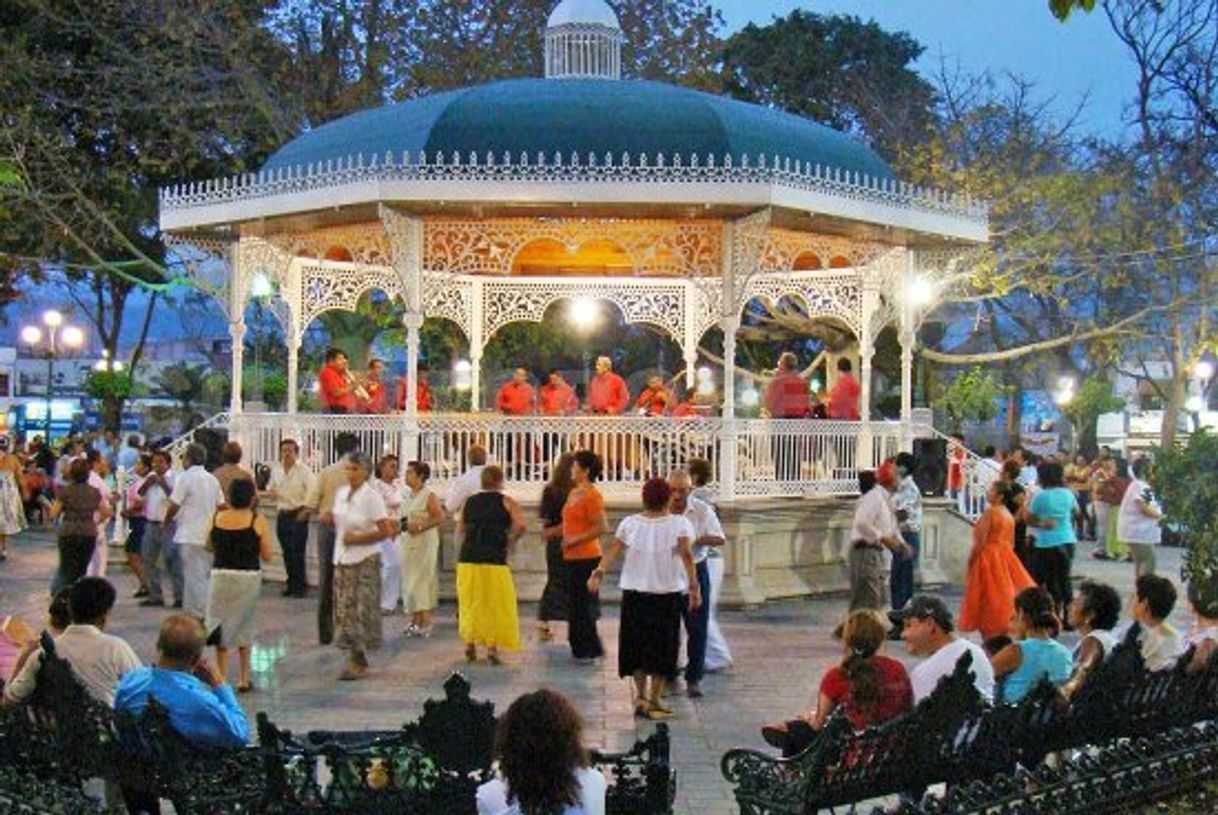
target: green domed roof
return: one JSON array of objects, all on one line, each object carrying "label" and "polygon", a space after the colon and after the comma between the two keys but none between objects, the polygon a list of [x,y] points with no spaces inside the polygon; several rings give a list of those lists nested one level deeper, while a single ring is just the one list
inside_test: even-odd
[{"label": "green domed roof", "polygon": [[447,159],[457,152],[463,161],[474,152],[480,161],[490,152],[498,162],[506,152],[516,162],[523,152],[532,161],[540,151],[547,156],[577,154],[582,162],[590,152],[599,162],[609,153],[615,163],[626,153],[633,163],[642,154],[651,162],[662,154],[667,162],[678,155],[683,162],[696,155],[700,161],[749,158],[786,159],[890,179],[893,172],[874,151],[844,133],[784,112],[663,83],[646,81],[515,79],[436,94],[346,116],[298,136],[269,158],[262,170],[322,164],[361,155],[366,158],[426,153],[429,161],[440,152]]}]

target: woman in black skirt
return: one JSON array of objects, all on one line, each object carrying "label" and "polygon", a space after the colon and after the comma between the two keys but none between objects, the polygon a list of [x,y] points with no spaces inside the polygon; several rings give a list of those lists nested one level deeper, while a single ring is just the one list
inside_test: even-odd
[{"label": "woman in black skirt", "polygon": [[701,601],[691,549],[694,532],[687,518],[667,512],[671,489],[663,479],[651,478],[643,486],[643,512],[623,519],[614,538],[588,582],[589,591],[596,592],[605,572],[624,548],[626,552],[620,580],[622,592],[619,651],[619,676],[633,678],[635,686],[635,716],[653,719],[670,719],[674,712],[663,703],[663,688],[676,677],[682,605],[687,603],[691,610],[698,608]]},{"label": "woman in black skirt", "polygon": [[544,488],[540,502],[539,515],[542,525],[542,535],[546,550],[547,581],[538,607],[538,638],[542,641],[551,641],[554,635],[549,623],[558,620],[565,621],[568,617],[565,574],[563,570],[562,535],[562,509],[574,484],[572,475],[573,453],[563,453],[555,463],[549,483]]}]

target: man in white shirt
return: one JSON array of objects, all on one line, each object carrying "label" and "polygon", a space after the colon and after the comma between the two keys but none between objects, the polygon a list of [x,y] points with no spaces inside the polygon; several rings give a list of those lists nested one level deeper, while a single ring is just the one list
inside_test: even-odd
[{"label": "man in white shirt", "polygon": [[[103,632],[116,598],[115,588],[103,578],[85,577],[77,581],[69,590],[72,622],[55,641],[55,653],[68,662],[74,673],[92,697],[109,706],[113,706],[116,688],[121,677],[141,664],[130,645],[120,638]],[[29,658],[4,690],[6,699],[13,702],[23,702],[33,693],[42,661],[41,651]]]},{"label": "man in white shirt", "polygon": [[[903,608],[913,595],[915,584],[915,574],[920,547],[920,536],[923,514],[921,490],[914,477],[918,464],[917,459],[910,452],[901,452],[895,460],[900,477],[900,482],[892,501],[901,537],[913,552],[910,556],[894,558],[890,578],[891,603],[893,608]],[[890,633],[890,639],[900,639],[901,627],[897,626]]]},{"label": "man in white shirt", "polygon": [[214,515],[224,502],[222,490],[216,478],[203,467],[208,453],[202,444],[191,443],[185,451],[186,470],[177,477],[167,505],[165,519],[176,523],[173,541],[179,547],[184,579],[183,611],[201,619],[205,616],[211,565],[211,553],[204,547],[208,540]]},{"label": "man in white shirt", "polygon": [[707,635],[709,624],[711,587],[707,558],[712,547],[721,547],[726,539],[713,507],[691,496],[692,482],[689,473],[683,470],[671,472],[668,478],[670,493],[669,511],[675,515],[683,515],[692,525],[694,532],[692,551],[700,594],[704,601],[694,610],[683,604],[683,616],[687,639],[687,662],[684,674],[687,696],[698,699],[703,695],[700,684],[705,673]]},{"label": "man in white shirt", "polygon": [[848,611],[870,608],[884,613],[889,607],[889,574],[893,553],[908,558],[913,552],[900,535],[897,519],[891,504],[891,496],[897,489],[899,478],[896,465],[886,460],[875,472],[875,484],[862,495],[857,503],[851,527],[849,565],[851,591]]},{"label": "man in white shirt", "polygon": [[970,670],[977,690],[986,701],[992,700],[994,691],[994,674],[988,658],[982,648],[973,643],[955,636],[953,615],[940,598],[929,595],[917,595],[903,609],[890,613],[891,620],[903,626],[903,635],[910,653],[924,659],[909,672],[915,704],[930,695],[942,678],[953,673],[962,655],[971,654]]},{"label": "man in white shirt", "polygon": [[343,432],[336,435],[333,441],[335,461],[321,470],[314,482],[307,501],[307,509],[318,512],[319,526],[317,540],[317,552],[319,592],[318,607],[318,631],[320,644],[327,645],[333,641],[334,631],[334,555],[336,547],[336,535],[334,515],[334,500],[339,489],[348,483],[346,472],[346,457],[358,449],[360,439],[353,433]]},{"label": "man in white shirt", "polygon": [[450,515],[458,516],[466,500],[471,496],[481,491],[481,474],[488,461],[486,448],[476,444],[469,447],[467,458],[469,467],[463,474],[453,481],[444,502],[445,509]]},{"label": "man in white shirt", "polygon": [[280,463],[272,468],[266,495],[277,503],[276,533],[282,552],[287,579],[283,596],[306,597],[307,586],[305,559],[308,535],[309,499],[316,479],[306,466],[298,462],[299,446],[293,439],[284,439],[280,444]]},{"label": "man in white shirt", "polygon": [[144,518],[146,522],[141,552],[148,577],[148,596],[139,603],[143,607],[160,607],[166,605],[161,583],[162,567],[169,574],[172,590],[174,608],[181,608],[184,589],[184,582],[180,551],[173,539],[174,526],[172,522],[166,522],[166,512],[169,497],[173,489],[173,474],[171,470],[169,454],[163,450],[157,450],[152,453],[152,470],[138,489],[143,505]]}]

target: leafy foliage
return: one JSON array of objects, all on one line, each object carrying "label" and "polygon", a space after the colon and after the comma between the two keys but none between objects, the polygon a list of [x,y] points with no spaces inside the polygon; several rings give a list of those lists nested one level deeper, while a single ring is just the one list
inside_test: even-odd
[{"label": "leafy foliage", "polygon": [[1065,21],[1074,10],[1081,10],[1085,12],[1090,12],[1094,9],[1096,0],[1049,0],[1049,7],[1054,16],[1060,20]]},{"label": "leafy foliage", "polygon": [[1062,408],[1063,413],[1070,419],[1079,435],[1078,444],[1081,452],[1089,456],[1096,452],[1096,422],[1101,414],[1122,410],[1125,406],[1125,400],[1114,395],[1111,381],[1094,375],[1085,380],[1072,400]]},{"label": "leafy foliage", "polygon": [[984,422],[993,418],[998,413],[998,401],[1006,392],[1005,388],[995,381],[991,372],[978,366],[969,369],[957,376],[943,393],[942,403],[956,430],[963,421],[970,420]]},{"label": "leafy foliage", "polygon": [[727,40],[722,54],[725,90],[738,98],[782,108],[862,137],[891,159],[905,143],[922,140],[933,116],[934,88],[912,68],[925,48],[905,32],[887,32],[873,21],[865,22],[856,17],[840,15],[824,16],[798,9],[785,18],[777,19],[765,26],[750,24]]},{"label": "leafy foliage", "polygon": [[1182,565],[1182,577],[1189,585],[1190,597],[1209,616],[1218,616],[1218,437],[1203,428],[1192,434],[1184,445],[1164,448],[1157,452],[1154,471],[1154,483],[1167,521],[1181,526],[1186,532],[1187,547]]}]

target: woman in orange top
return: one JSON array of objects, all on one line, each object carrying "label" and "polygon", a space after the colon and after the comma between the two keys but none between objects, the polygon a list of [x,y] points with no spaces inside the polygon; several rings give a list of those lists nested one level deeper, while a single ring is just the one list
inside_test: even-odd
[{"label": "woman in orange top", "polygon": [[965,582],[965,591],[959,618],[959,629],[964,632],[978,630],[985,639],[1006,633],[1014,608],[1014,598],[1021,590],[1036,585],[1014,552],[1015,521],[1005,504],[1013,495],[1014,485],[999,479],[992,483],[987,494],[988,507],[973,529],[973,542]]},{"label": "woman in orange top", "polygon": [[603,470],[599,456],[588,450],[575,452],[572,473],[574,485],[562,510],[562,543],[568,594],[568,637],[573,657],[580,663],[591,663],[605,653],[596,626],[599,615],[599,596],[588,590],[587,582],[603,556],[599,538],[609,531],[602,495],[595,485]]}]

